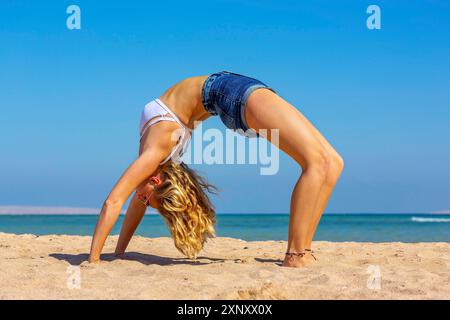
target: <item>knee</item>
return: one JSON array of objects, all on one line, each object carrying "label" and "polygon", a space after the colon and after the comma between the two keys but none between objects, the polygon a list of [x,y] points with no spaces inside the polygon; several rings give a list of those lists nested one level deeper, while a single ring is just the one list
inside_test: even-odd
[{"label": "knee", "polygon": [[344,169],[344,161],[343,157],[339,155],[339,164],[340,172],[341,174]]},{"label": "knee", "polygon": [[320,179],[331,185],[336,184],[344,168],[344,161],[341,155],[334,151],[329,153],[326,149],[322,149],[315,152],[313,156],[310,156],[307,160],[304,170],[312,172]]},{"label": "knee", "polygon": [[330,155],[330,166],[329,164],[327,179],[328,183],[332,184],[332,185],[336,184],[344,168],[344,160],[338,153],[334,152]]},{"label": "knee", "polygon": [[341,155],[337,153],[336,153],[332,156],[333,168],[335,174],[340,175],[342,172],[344,168],[344,161]]},{"label": "knee", "polygon": [[324,149],[317,150],[312,156],[307,159],[306,166],[304,169],[306,171],[312,172],[321,180],[326,180],[329,171],[331,166],[332,159],[329,153]]}]

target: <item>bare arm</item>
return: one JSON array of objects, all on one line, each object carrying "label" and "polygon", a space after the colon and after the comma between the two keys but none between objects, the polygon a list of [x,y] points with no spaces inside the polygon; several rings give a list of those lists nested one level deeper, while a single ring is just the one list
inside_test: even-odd
[{"label": "bare arm", "polygon": [[115,251],[115,255],[120,255],[124,253],[134,233],[142,219],[145,213],[147,208],[137,197],[136,192],[131,201],[126,214],[122,227],[117,245]]},{"label": "bare arm", "polygon": [[172,122],[163,121],[154,125],[149,129],[147,141],[151,142],[148,147],[126,170],[115,185],[104,203],[94,232],[89,259],[90,262],[98,262],[106,239],[118,218],[123,205],[134,190],[147,178],[155,172],[161,162],[170,152],[176,142],[172,138],[172,132],[179,127]]}]

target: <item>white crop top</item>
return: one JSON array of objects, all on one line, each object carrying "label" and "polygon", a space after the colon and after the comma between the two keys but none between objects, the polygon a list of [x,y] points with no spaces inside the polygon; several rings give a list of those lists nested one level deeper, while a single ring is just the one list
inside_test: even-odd
[{"label": "white crop top", "polygon": [[184,153],[185,152],[191,138],[191,132],[192,130],[184,125],[175,114],[175,113],[168,108],[160,99],[156,99],[145,105],[143,112],[142,110],[140,125],[140,136],[142,140],[142,138],[148,128],[154,124],[160,121],[168,121],[177,122],[181,126],[183,131],[178,141],[167,158],[161,162],[161,165],[171,160],[177,163],[181,163],[181,158]]}]

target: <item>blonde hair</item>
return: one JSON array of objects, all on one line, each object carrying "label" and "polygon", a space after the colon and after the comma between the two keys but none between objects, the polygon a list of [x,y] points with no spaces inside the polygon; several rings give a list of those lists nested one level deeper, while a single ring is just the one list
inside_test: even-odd
[{"label": "blonde hair", "polygon": [[169,229],[174,240],[175,247],[183,254],[189,258],[197,259],[197,254],[202,250],[203,246],[207,239],[215,237],[215,227],[216,220],[215,211],[208,196],[205,192],[216,193],[217,188],[207,183],[205,179],[198,174],[183,163],[179,164],[170,161],[161,168],[162,182],[155,190],[155,197],[159,203],[158,210],[165,221]]}]

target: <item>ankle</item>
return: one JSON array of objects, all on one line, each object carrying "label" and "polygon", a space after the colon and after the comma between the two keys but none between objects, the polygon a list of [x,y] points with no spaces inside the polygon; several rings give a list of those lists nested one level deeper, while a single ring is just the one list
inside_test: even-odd
[{"label": "ankle", "polygon": [[287,252],[304,252],[306,248],[309,248],[303,244],[299,243],[300,244],[291,244],[287,246]]},{"label": "ankle", "polygon": [[304,249],[305,253],[310,256],[315,260],[317,260],[313,253],[315,252],[313,250],[308,248],[309,249]]},{"label": "ankle", "polygon": [[290,250],[286,251],[285,255],[289,257],[295,257],[293,256],[300,257],[304,257],[302,256],[306,255],[306,251],[304,250],[299,251],[293,250]]}]

